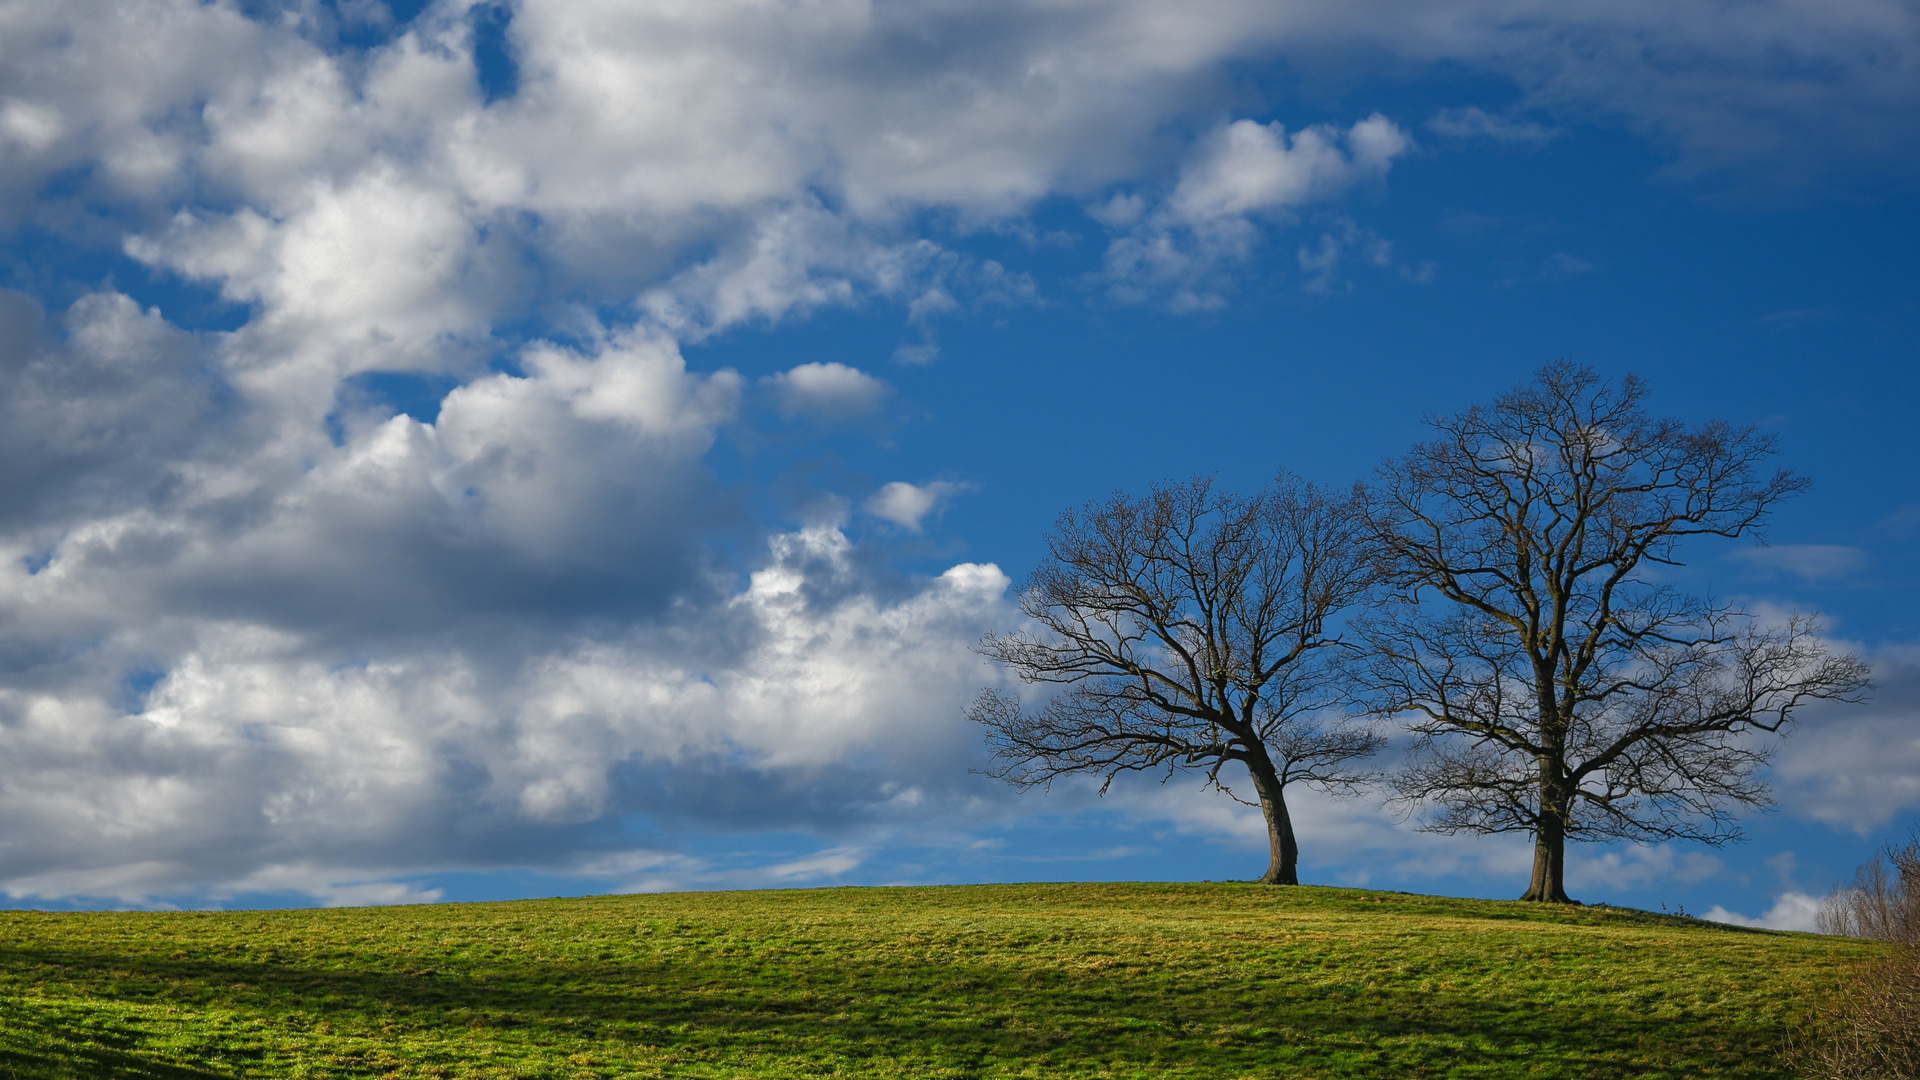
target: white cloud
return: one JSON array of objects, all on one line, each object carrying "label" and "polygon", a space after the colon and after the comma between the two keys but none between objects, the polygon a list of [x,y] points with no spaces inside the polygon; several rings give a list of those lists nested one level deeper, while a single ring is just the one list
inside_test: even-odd
[{"label": "white cloud", "polygon": [[1344,132],[1322,125],[1288,135],[1282,124],[1238,120],[1204,138],[1168,201],[1167,212],[1173,221],[1193,227],[1257,213],[1293,208],[1336,197],[1355,185],[1384,175],[1394,159],[1412,146],[1405,133],[1385,117],[1375,113]]},{"label": "white cloud", "polygon": [[[253,891],[302,891],[322,902],[393,902],[427,897],[387,879],[401,870],[567,862],[608,814],[640,813],[716,826],[849,825],[885,810],[890,823],[941,813],[978,784],[948,767],[978,748],[960,729],[963,701],[992,676],[967,646],[1006,617],[1004,575],[968,564],[926,582],[876,582],[832,529],[775,537],[766,566],[740,591],[705,551],[701,535],[724,515],[701,460],[737,410],[742,381],[731,372],[690,373],[672,339],[636,328],[573,347],[538,341],[521,352],[518,373],[475,377],[446,395],[433,425],[380,413],[341,415],[337,432],[281,425],[280,384],[251,369],[220,377],[221,351],[112,293],[89,297],[50,321],[27,298],[0,293],[0,386],[10,450],[0,533],[0,819],[13,837],[0,886],[17,896],[228,896]],[[868,375],[821,368],[798,382],[825,403],[881,385]]]},{"label": "white cloud", "polygon": [[[1914,15],[1894,0],[1760,5],[1734,25],[1706,5],[1587,5],[1545,13],[1499,0],[1443,6],[1148,2],[637,5],[606,0],[527,0],[512,12],[518,93],[483,102],[462,4],[433,4],[388,43],[344,51],[323,7],[274,5],[272,18],[196,1],[18,0],[0,7],[0,226],[30,221],[64,250],[135,259],[208,286],[244,310],[239,329],[194,335],[109,290],[47,314],[33,298],[0,293],[0,832],[11,838],[0,887],[31,896],[285,889],[352,902],[414,898],[388,871],[576,859],[621,814],[721,828],[939,818],[987,796],[952,765],[979,747],[956,718],[986,672],[966,645],[1009,616],[999,571],[967,563],[928,581],[881,581],[837,530],[778,533],[744,588],[708,540],[752,526],[706,462],[749,388],[733,371],[690,371],[679,346],[722,329],[881,297],[914,323],[902,362],[932,360],[934,322],[1041,297],[1026,273],[959,255],[937,237],[1006,228],[1048,197],[1097,203],[1114,288],[1197,311],[1225,303],[1220,267],[1283,223],[1381,178],[1411,149],[1408,133],[1378,114],[1343,127],[1218,119],[1228,64],[1353,46],[1510,77],[1531,116],[1612,117],[1678,146],[1689,169],[1784,161],[1789,182],[1912,144]],[[1879,705],[1853,728],[1811,726],[1780,764],[1802,812],[1856,826],[1920,790],[1902,746],[1905,706]],[[850,416],[879,407],[887,384],[844,364],[799,365],[767,384],[791,415]],[[1310,218],[1305,281],[1336,289],[1345,266],[1393,263],[1388,243],[1352,221]],[[452,381],[431,425],[365,403],[355,377],[428,372]],[[894,482],[868,500],[870,515],[917,531],[958,486]],[[1405,860],[1511,859],[1512,848],[1432,846],[1406,849]],[[1389,824],[1358,817],[1340,827],[1390,849]],[[830,877],[858,847],[792,871]]]},{"label": "white cloud", "polygon": [[938,358],[940,351],[938,345],[923,343],[904,343],[896,348],[890,357],[893,361],[904,365],[923,366],[931,363]]},{"label": "white cloud", "polygon": [[63,125],[59,115],[46,107],[27,102],[11,101],[0,112],[0,131],[19,149],[28,154],[43,153],[52,146],[62,133]]},{"label": "white cloud", "polygon": [[939,509],[954,495],[968,490],[968,485],[939,481],[917,486],[906,482],[896,481],[885,484],[862,505],[867,513],[913,532],[920,532],[926,517]]},{"label": "white cloud", "polygon": [[248,20],[236,8],[181,0],[159,0],[134,12],[114,3],[48,2],[10,3],[0,10],[0,111],[11,146],[0,166],[0,222],[41,215],[37,203],[45,181],[60,171],[84,167],[83,197],[145,202],[185,193],[189,161],[205,135],[194,105],[238,86],[254,85],[272,69],[276,50],[294,36]]},{"label": "white cloud", "polygon": [[806,855],[769,862],[763,858],[747,865],[671,852],[629,851],[596,860],[577,869],[582,875],[612,880],[616,894],[743,888],[792,887],[834,882],[862,866],[871,857],[873,849],[839,843]]},{"label": "white cloud", "polygon": [[1858,548],[1840,545],[1779,545],[1741,549],[1729,554],[1729,558],[1753,571],[1766,575],[1787,574],[1809,581],[1829,582],[1853,576],[1868,567],[1870,560],[1866,552]]},{"label": "white cloud", "polygon": [[[809,187],[830,191],[860,220],[883,220],[912,205],[948,205],[982,216],[1013,214],[1055,190],[1091,191],[1139,173],[1162,123],[1210,105],[1221,62],[1362,46],[1414,63],[1450,62],[1512,79],[1533,108],[1618,116],[1679,143],[1700,166],[1770,155],[1799,170],[1829,168],[1836,153],[1880,155],[1910,144],[1915,15],[1896,0],[1759,4],[1731,24],[1709,4],[1577,4],[1545,12],[1508,0],[1409,6],[1402,0],[1283,7],[1215,0],[1171,14],[1148,1],[869,6],[847,1],[782,8],[730,3],[652,7],[577,0],[534,0],[517,6],[508,29],[520,67],[518,94],[482,108],[460,5],[433,5],[394,42],[351,60],[326,54],[314,11],[254,23],[232,8],[166,0],[131,11],[115,4],[41,1],[7,6],[0,116],[29,157],[16,160],[8,188],[22,197],[54,170],[97,158],[107,191],[147,195],[199,181],[258,199],[322,173],[337,181],[360,160],[423,156],[481,212],[521,205],[549,219],[550,233],[585,259],[609,256],[608,225],[623,239],[669,239],[677,221],[703,231],[737,210],[792,202]],[[1442,112],[1438,124],[1530,138],[1530,129],[1471,106]]]},{"label": "white cloud", "polygon": [[1147,207],[1145,199],[1136,192],[1121,192],[1113,195],[1104,202],[1095,204],[1085,208],[1088,216],[1112,229],[1126,229],[1138,223],[1145,215]]},{"label": "white cloud", "polygon": [[787,417],[803,416],[826,421],[846,419],[869,414],[879,409],[890,392],[890,387],[883,381],[858,369],[835,362],[814,362],[801,365],[763,380],[776,394],[780,412]]},{"label": "white cloud", "polygon": [[[119,665],[96,658],[70,665],[60,684],[0,691],[0,815],[15,838],[2,887],[14,896],[111,895],[131,902],[171,892],[303,891],[324,902],[398,902],[423,895],[378,880],[389,873],[478,865],[569,865],[597,820],[630,813],[738,827],[901,825],[915,818],[941,819],[983,786],[950,766],[978,749],[960,714],[966,698],[994,676],[968,648],[982,630],[1007,618],[1007,579],[991,566],[961,565],[884,603],[861,580],[845,537],[825,528],[774,537],[770,563],[718,608],[600,638],[515,627],[516,643],[439,633],[411,645],[393,640],[371,661],[306,634],[204,620],[186,630],[140,708],[119,708]],[[788,880],[844,871],[850,849],[831,859],[793,864]],[[148,654],[168,643],[151,635],[116,650]]]},{"label": "white cloud", "polygon": [[1490,114],[1477,107],[1442,109],[1429,119],[1426,125],[1428,129],[1444,137],[1460,139],[1480,138],[1508,144],[1535,146],[1543,144],[1562,133],[1531,121],[1515,120]]},{"label": "white cloud", "polygon": [[1775,897],[1773,905],[1763,914],[1757,917],[1748,917],[1729,910],[1720,905],[1715,905],[1702,916],[1705,920],[1733,925],[1780,930],[1812,932],[1817,929],[1816,920],[1822,905],[1821,899],[1796,891],[1787,891]]},{"label": "white cloud", "polygon": [[[1351,45],[1505,74],[1541,109],[1617,116],[1678,141],[1696,171],[1760,153],[1803,173],[1837,157],[1809,149],[1824,144],[1877,155],[1910,136],[1915,19],[1893,0],[1827,5],[1764,4],[1733,25],[1699,5],[1574,7],[1546,16],[1496,0],[1406,10],[1400,1],[1282,7],[1213,0],[1174,19],[1150,2],[870,6],[839,2],[778,9],[728,3],[660,8],[579,0],[538,0],[516,6],[508,31],[520,68],[518,93],[487,107],[475,82],[464,10],[433,5],[396,38],[359,56],[327,52],[317,11],[254,23],[229,8],[174,0],[140,7],[47,1],[10,4],[0,28],[0,130],[20,149],[0,177],[17,212],[53,173],[96,162],[70,208],[131,202],[143,208],[134,249],[152,263],[215,276],[232,295],[283,301],[266,315],[351,312],[332,332],[372,366],[397,328],[408,364],[426,363],[418,335],[478,333],[541,287],[605,304],[648,294],[648,309],[715,326],[845,301],[866,289],[907,301],[927,290],[891,291],[918,248],[903,224],[930,207],[974,221],[1017,216],[1051,193],[1091,194],[1150,175],[1168,146],[1158,133],[1200,115],[1224,62]],[[1329,198],[1384,169],[1408,145],[1405,131],[1377,117],[1343,130],[1234,121],[1200,140],[1167,206],[1182,225],[1222,225]],[[1436,116],[1437,130],[1524,140],[1536,129],[1469,105]],[[1120,245],[1118,262],[1157,266],[1169,261],[1149,243]],[[177,210],[188,210],[193,228],[154,226]],[[1105,202],[1113,228],[1130,197]],[[520,277],[530,248],[544,273]]]},{"label": "white cloud", "polygon": [[182,211],[163,234],[130,239],[127,252],[144,261],[218,284],[227,300],[260,305],[261,315],[245,329],[259,354],[315,359],[344,374],[371,368],[437,369],[442,335],[472,334],[483,328],[509,271],[494,265],[476,227],[444,191],[413,182],[390,168],[376,167],[340,187],[316,182],[297,207],[274,219],[249,208],[206,219]]},{"label": "white cloud", "polygon": [[[1258,219],[1289,221],[1304,206],[1335,200],[1355,186],[1381,178],[1413,143],[1393,122],[1376,113],[1343,131],[1323,124],[1288,135],[1283,125],[1242,120],[1223,126],[1201,139],[1164,204],[1144,216],[1136,196],[1118,196],[1091,211],[1098,220],[1127,229],[1110,243],[1104,264],[1116,299],[1136,302],[1158,293],[1170,294],[1169,305],[1177,310],[1217,309],[1226,303],[1217,280],[1225,263],[1245,257],[1259,238]],[[1391,245],[1341,218],[1322,235],[1317,250],[1300,249],[1300,259],[1309,291],[1329,291],[1343,248],[1358,248],[1374,266],[1392,265]]]},{"label": "white cloud", "polygon": [[1792,735],[1782,745],[1772,768],[1776,793],[1785,807],[1798,815],[1866,837],[1909,808],[1920,806],[1920,650],[1910,645],[1884,648],[1867,657],[1873,667],[1874,688],[1863,705],[1828,704],[1810,708]]},{"label": "white cloud", "polygon": [[36,548],[62,531],[102,517],[164,503],[193,470],[192,460],[210,444],[222,446],[229,409],[222,404],[206,346],[117,292],[88,295],[50,321],[32,298],[0,289],[0,501],[0,543]]},{"label": "white cloud", "polygon": [[1721,859],[1713,855],[1697,851],[1683,851],[1671,845],[1657,846],[1634,844],[1593,854],[1584,853],[1570,861],[1568,879],[1569,889],[1607,889],[1617,891],[1641,889],[1657,884],[1694,884],[1708,880],[1720,872],[1724,865]]}]

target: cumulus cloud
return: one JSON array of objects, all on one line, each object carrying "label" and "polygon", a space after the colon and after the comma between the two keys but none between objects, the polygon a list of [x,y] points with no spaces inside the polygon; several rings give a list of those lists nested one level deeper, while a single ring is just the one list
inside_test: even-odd
[{"label": "cumulus cloud", "polygon": [[30,551],[96,516],[167,505],[187,479],[188,461],[210,443],[218,443],[232,410],[223,402],[209,347],[119,293],[87,295],[52,320],[32,297],[0,289],[0,473],[0,525],[8,539]]},{"label": "cumulus cloud", "polygon": [[1383,176],[1395,158],[1411,147],[1411,141],[1396,124],[1377,113],[1342,131],[1319,125],[1288,135],[1282,124],[1238,120],[1209,135],[1185,167],[1166,207],[1171,219],[1182,224],[1199,225],[1297,206],[1334,197],[1356,184]]},{"label": "cumulus cloud", "polygon": [[10,838],[4,887],[12,896],[104,895],[133,900],[185,889],[226,893],[291,887],[331,902],[379,899],[367,879],[393,870],[507,864],[554,865],[610,843],[596,823],[626,815],[739,826],[849,828],[948,812],[982,796],[946,765],[968,751],[960,705],[990,674],[967,648],[983,628],[1006,618],[1007,579],[991,566],[960,565],[887,603],[861,582],[844,535],[822,528],[774,537],[767,565],[720,607],[606,634],[499,628],[522,639],[501,649],[444,632],[355,661],[349,647],[241,621],[202,621],[181,633],[173,655],[155,655],[162,638],[125,641],[165,668],[129,709],[121,664],[82,660],[49,686],[12,685],[0,693],[6,781],[0,803]]},{"label": "cumulus cloud", "polygon": [[[1338,198],[1356,185],[1381,178],[1413,144],[1402,129],[1378,113],[1341,130],[1321,124],[1289,135],[1282,124],[1238,120],[1205,136],[1182,168],[1180,179],[1164,203],[1148,213],[1135,195],[1121,195],[1089,211],[1096,219],[1127,230],[1109,244],[1104,265],[1116,298],[1136,302],[1158,291],[1170,291],[1175,310],[1216,308],[1225,303],[1213,280],[1225,262],[1247,255],[1260,234],[1255,222],[1266,217],[1289,222],[1300,208]],[[1302,248],[1301,263],[1311,291],[1326,291],[1343,243],[1351,247],[1359,228],[1345,221],[1345,236],[1323,233],[1320,252],[1310,257]],[[1370,236],[1364,244],[1368,259],[1378,265],[1391,264],[1390,244]]]},{"label": "cumulus cloud", "polygon": [[846,419],[872,413],[882,405],[890,390],[885,382],[858,369],[835,362],[811,362],[762,380],[776,393],[779,411],[788,418],[801,416],[828,421]]},{"label": "cumulus cloud", "polygon": [[[990,566],[961,566],[931,580],[885,584],[864,577],[848,541],[832,530],[776,535],[761,568],[737,591],[700,539],[722,511],[701,460],[738,409],[742,381],[731,372],[690,373],[672,339],[635,328],[575,347],[536,341],[517,355],[518,372],[474,377],[446,395],[434,423],[378,414],[341,416],[332,435],[316,419],[286,456],[282,384],[230,366],[217,341],[182,333],[117,294],[97,294],[50,318],[19,295],[0,297],[11,454],[0,579],[0,815],[10,836],[0,886],[16,896],[210,896],[297,889],[324,903],[426,898],[377,878],[394,870],[564,861],[605,846],[605,823],[629,814],[737,828],[804,822],[829,830],[973,798],[946,766],[967,751],[955,732],[964,698],[991,676],[966,646],[1004,617],[1006,579]],[[828,405],[880,385],[869,376],[822,367],[798,387]]]},{"label": "cumulus cloud", "polygon": [[1813,708],[1781,749],[1773,765],[1776,793],[1784,807],[1797,815],[1864,836],[1876,832],[1909,808],[1920,806],[1920,650],[1908,646],[1884,648],[1868,657],[1873,666],[1875,687],[1867,704]]},{"label": "cumulus cloud", "polygon": [[[186,0],[162,0],[136,15],[106,3],[30,3],[10,5],[0,15],[0,126],[10,150],[0,167],[0,219],[10,223],[41,210],[38,196],[48,178],[64,170],[85,167],[84,194],[152,206],[168,196],[185,194],[182,166],[205,138],[194,104],[255,84],[272,68],[275,51],[292,36],[247,19],[235,8],[203,5]],[[53,210],[56,221],[76,210],[69,202]]]},{"label": "cumulus cloud", "polygon": [[1617,891],[1641,889],[1654,885],[1694,884],[1711,879],[1723,869],[1724,863],[1716,856],[1700,851],[1682,851],[1670,845],[1656,846],[1635,844],[1591,854],[1585,853],[1569,862],[1569,888]]},{"label": "cumulus cloud", "polygon": [[477,228],[442,191],[412,182],[388,169],[378,169],[341,187],[316,186],[297,208],[274,220],[250,208],[206,218],[182,211],[162,232],[129,240],[126,250],[137,259],[218,285],[225,299],[261,308],[244,333],[250,351],[259,357],[323,364],[333,373],[372,369],[435,369],[441,367],[441,337],[475,333],[484,326],[507,272],[493,265]]},{"label": "cumulus cloud", "polygon": [[[195,333],[108,287],[0,299],[0,886],[17,896],[304,893],[329,903],[429,897],[378,878],[401,869],[633,859],[631,881],[712,880],[721,870],[623,834],[630,822],[844,830],[979,811],[986,791],[951,767],[974,746],[956,718],[985,673],[966,645],[1008,617],[1003,575],[972,563],[926,579],[884,580],[837,529],[773,531],[763,557],[732,565],[712,538],[756,533],[708,462],[753,385],[731,370],[691,370],[680,347],[729,328],[882,299],[920,335],[899,360],[932,360],[935,321],[1041,299],[1027,271],[960,253],[953,238],[1005,227],[1054,196],[1094,204],[1116,293],[1199,310],[1226,302],[1216,269],[1278,227],[1311,223],[1299,245],[1303,282],[1333,291],[1345,267],[1399,265],[1386,239],[1320,209],[1385,176],[1412,148],[1408,132],[1378,113],[1341,126],[1219,117],[1229,64],[1350,46],[1507,77],[1530,116],[1617,119],[1672,146],[1687,169],[1784,162],[1791,183],[1912,142],[1914,16],[1893,0],[1761,5],[1734,26],[1706,6],[1590,5],[1545,14],[1494,0],[1449,5],[1067,2],[632,5],[605,0],[527,0],[503,28],[519,71],[513,92],[487,100],[466,5],[435,3],[373,45],[346,48],[327,7],[24,0],[0,7],[0,227],[31,222],[55,251],[137,262],[215,292],[240,312],[237,328]],[[1905,799],[1896,707],[1848,733],[1806,739],[1781,769],[1807,812],[1858,823],[1873,799]],[[887,384],[843,363],[812,363],[773,376],[765,386],[788,415],[846,419],[880,407]],[[450,384],[429,424],[369,403],[351,380],[393,372],[436,375]],[[960,488],[893,482],[865,510],[911,533]],[[1526,125],[1466,110],[1430,130],[1524,142]],[[793,874],[829,874],[865,849],[852,840]]]},{"label": "cumulus cloud", "polygon": [[954,495],[969,489],[967,485],[938,480],[919,487],[899,480],[885,484],[866,500],[862,507],[868,514],[890,522],[912,532],[920,532],[925,518],[939,509]]},{"label": "cumulus cloud", "polygon": [[1763,914],[1757,917],[1748,917],[1729,910],[1716,904],[1701,917],[1707,920],[1733,925],[1780,930],[1812,932],[1817,929],[1816,922],[1822,903],[1820,899],[1798,891],[1787,891],[1777,896],[1772,906]]},{"label": "cumulus cloud", "polygon": [[[188,274],[215,275],[232,296],[288,299],[287,313],[366,308],[342,327],[362,349],[382,342],[390,321],[429,335],[483,326],[536,289],[616,303],[646,292],[650,308],[717,325],[845,300],[849,290],[888,293],[919,239],[899,226],[929,206],[977,220],[1017,217],[1044,197],[1136,183],[1165,150],[1158,133],[1211,107],[1223,62],[1358,44],[1418,62],[1460,63],[1512,79],[1538,110],[1623,118],[1682,146],[1696,172],[1759,155],[1790,173],[1910,143],[1915,18],[1894,0],[1821,6],[1763,4],[1733,26],[1704,6],[1569,8],[1547,17],[1494,0],[1404,10],[1399,1],[1278,8],[1218,0],[1171,19],[1153,3],[1116,3],[761,7],[724,4],[661,8],[569,0],[517,4],[505,29],[520,72],[515,94],[489,103],[476,80],[471,27],[460,5],[432,5],[386,43],[354,55],[333,49],[324,9],[300,9],[270,20],[180,0],[140,8],[41,1],[8,6],[0,78],[0,131],[12,147],[0,183],[22,213],[49,177],[84,164],[81,186],[38,220],[86,219],[101,204],[139,207],[135,253]],[[1168,206],[1182,223],[1223,222],[1332,196],[1403,150],[1405,132],[1381,120],[1292,131],[1246,118],[1217,128],[1194,148]],[[1434,117],[1435,131],[1527,140],[1535,129],[1469,105]],[[428,275],[397,282],[390,270],[411,265]],[[533,251],[542,272],[521,276]]]}]

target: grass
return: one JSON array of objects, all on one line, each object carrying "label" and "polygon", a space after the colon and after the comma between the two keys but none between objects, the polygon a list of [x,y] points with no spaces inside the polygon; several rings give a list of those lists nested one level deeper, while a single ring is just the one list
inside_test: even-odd
[{"label": "grass", "polygon": [[1096,1077],[1785,1077],[1775,1052],[1814,998],[1875,947],[1859,941],[1747,930],[1620,909],[1571,909],[1324,888],[1089,884],[739,892],[366,909],[199,913],[0,913],[0,1077]]}]

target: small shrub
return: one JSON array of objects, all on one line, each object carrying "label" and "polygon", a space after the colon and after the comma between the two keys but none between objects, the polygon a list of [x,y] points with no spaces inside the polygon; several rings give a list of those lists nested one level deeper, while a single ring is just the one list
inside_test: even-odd
[{"label": "small shrub", "polygon": [[1904,848],[1889,847],[1858,871],[1852,884],[1835,889],[1824,904],[1817,923],[1822,932],[1881,940],[1892,945],[1888,955],[1862,968],[1819,1013],[1815,1036],[1803,1045],[1799,1062],[1804,1073],[1819,1080],[1903,1080],[1920,1077],[1920,831]]}]

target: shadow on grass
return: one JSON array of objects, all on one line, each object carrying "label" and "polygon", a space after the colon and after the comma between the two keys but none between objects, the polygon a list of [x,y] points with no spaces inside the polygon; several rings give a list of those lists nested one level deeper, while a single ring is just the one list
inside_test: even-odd
[{"label": "shadow on grass", "polygon": [[[1752,1037],[1719,1018],[1681,1014],[1661,1017],[1625,1003],[1542,999],[1519,986],[1454,992],[1306,981],[1277,968],[1272,976],[1221,980],[1196,972],[1081,971],[1050,963],[1022,970],[1005,964],[838,960],[785,963],[752,958],[513,964],[417,973],[25,949],[0,949],[0,973],[62,981],[83,995],[124,1005],[217,1003],[220,1009],[280,1018],[283,1029],[326,1021],[346,1037],[370,1039],[398,1019],[408,1031],[484,1040],[490,1031],[538,1041],[616,1040],[628,1044],[731,1055],[815,1053],[946,1062],[1169,1061],[1256,1070],[1284,1060],[1293,1068],[1339,1067],[1342,1075],[1437,1076],[1529,1062],[1565,1076],[1685,1075],[1690,1057],[1728,1063]],[[95,1046],[97,1032],[42,1025],[44,1044],[65,1057],[43,1065],[0,1048],[0,1077],[203,1077],[215,1074],[149,1064],[126,1052]],[[1755,1049],[1747,1075],[1769,1075],[1765,1054]]]},{"label": "shadow on grass", "polygon": [[103,1038],[112,1039],[113,1035],[96,1031],[79,1031],[59,1025],[33,1023],[9,1009],[3,1012],[5,1029],[0,1035],[0,1080],[207,1080],[224,1077],[221,1073],[156,1061],[130,1050],[99,1045]]}]

